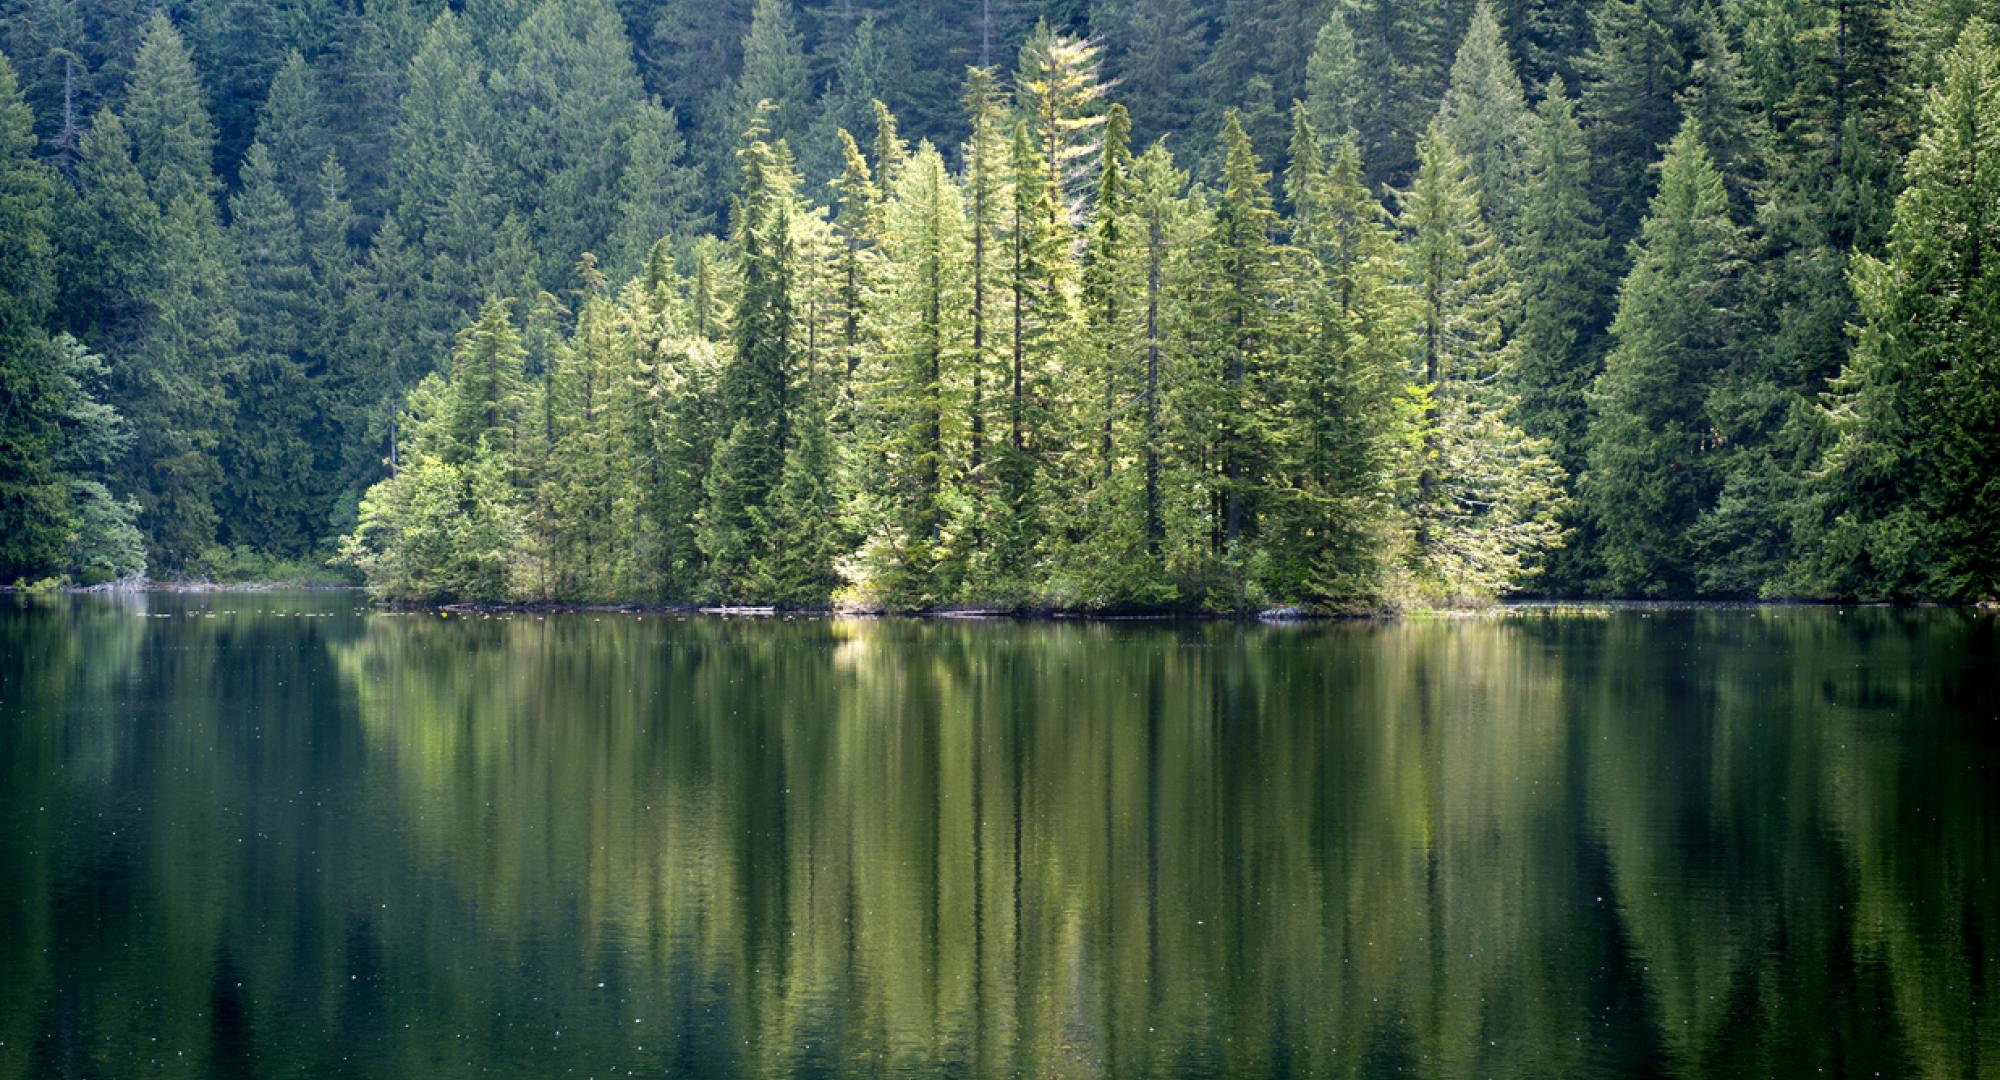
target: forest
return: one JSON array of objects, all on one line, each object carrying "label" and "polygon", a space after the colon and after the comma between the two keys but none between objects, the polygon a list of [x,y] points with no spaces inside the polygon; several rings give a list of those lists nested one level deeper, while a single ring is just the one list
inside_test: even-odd
[{"label": "forest", "polygon": [[964,0],[941,4],[704,0],[0,0],[0,582],[38,587],[253,572],[351,576],[393,601],[710,603],[910,610],[1357,611],[1472,605],[1515,596],[1980,601],[2000,595],[2000,2],[1953,0]]}]

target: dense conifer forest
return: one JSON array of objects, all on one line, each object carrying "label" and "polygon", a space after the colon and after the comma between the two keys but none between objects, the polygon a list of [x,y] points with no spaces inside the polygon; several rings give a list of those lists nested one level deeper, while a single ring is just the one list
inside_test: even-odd
[{"label": "dense conifer forest", "polygon": [[0,581],[44,585],[289,567],[355,574],[392,599],[1239,611],[1278,604],[1332,610],[1475,603],[1509,595],[1977,599],[2000,596],[2000,31],[1985,0],[955,0],[954,4],[687,0],[0,0]]}]

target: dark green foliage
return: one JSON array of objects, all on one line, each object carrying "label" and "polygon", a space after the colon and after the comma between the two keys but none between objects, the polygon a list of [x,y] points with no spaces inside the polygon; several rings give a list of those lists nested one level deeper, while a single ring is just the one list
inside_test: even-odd
[{"label": "dark green foliage", "polygon": [[1726,302],[1739,271],[1740,243],[1737,227],[1729,220],[1726,189],[1706,150],[1698,123],[1690,118],[1671,142],[1661,167],[1659,188],[1634,249],[1635,261],[1620,290],[1618,310],[1611,329],[1615,341],[1591,395],[1593,414],[1583,491],[1598,530],[1605,587],[1618,595],[1685,595],[1694,587],[1690,528],[1721,486],[1716,441],[1705,408],[1710,387],[1736,357],[1739,327]]},{"label": "dark green foliage", "polygon": [[1939,82],[1924,106],[1919,143],[1907,162],[1909,185],[1899,199],[1886,256],[1859,258],[1853,274],[1863,325],[1852,360],[1836,381],[1825,419],[1834,433],[1806,526],[1811,544],[1802,560],[1806,587],[1831,594],[1894,597],[1990,598],[2000,593],[2000,564],[1993,541],[2000,513],[2000,372],[1994,368],[2000,323],[2000,262],[1995,261],[1991,208],[2000,193],[2000,147],[1991,135],[2000,120],[2000,54],[1992,26],[1975,20],[1940,62]]},{"label": "dark green foliage", "polygon": [[229,236],[237,261],[235,315],[244,348],[231,366],[228,389],[234,415],[220,456],[226,481],[222,504],[225,543],[293,558],[313,547],[325,527],[328,505],[314,447],[330,442],[330,432],[319,429],[326,411],[320,387],[326,372],[307,351],[324,325],[313,305],[312,280],[296,212],[279,187],[270,154],[254,143],[242,170],[243,190],[232,198]]},{"label": "dark green foliage", "polygon": [[21,86],[7,97],[0,314],[0,488],[8,575],[102,575],[133,567],[131,504],[156,573],[319,558],[340,534],[377,588],[402,595],[1146,608],[1458,602],[1514,591],[1983,597],[1994,590],[1977,544],[1992,497],[1981,242],[1990,204],[1972,191],[1989,166],[1947,135],[1986,124],[1962,43],[1988,40],[1975,3],[1828,0],[1416,0],[991,0],[968,8],[775,0],[380,0],[274,5],[241,0],[0,0],[0,38]]},{"label": "dark green foliage", "polygon": [[0,583],[57,566],[72,524],[66,489],[57,473],[56,453],[61,439],[59,426],[64,397],[60,361],[46,328],[54,300],[54,261],[50,235],[54,226],[54,175],[32,156],[35,132],[12,68],[0,55],[0,539]]}]

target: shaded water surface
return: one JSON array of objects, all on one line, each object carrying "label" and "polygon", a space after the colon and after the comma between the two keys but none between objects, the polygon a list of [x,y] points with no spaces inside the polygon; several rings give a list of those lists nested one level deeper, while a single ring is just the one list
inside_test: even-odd
[{"label": "shaded water surface", "polygon": [[1775,610],[1511,617],[1287,628],[711,619],[601,614],[486,619],[365,613],[352,595],[0,599],[0,1077],[835,1075],[2000,1076],[2000,619],[1964,611]]}]

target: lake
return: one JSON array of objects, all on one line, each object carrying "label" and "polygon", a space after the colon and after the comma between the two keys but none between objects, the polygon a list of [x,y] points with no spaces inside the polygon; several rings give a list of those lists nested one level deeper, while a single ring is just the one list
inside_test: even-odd
[{"label": "lake", "polygon": [[370,612],[354,593],[0,599],[0,1077],[503,1077],[719,1075],[2000,1076],[2000,617],[1981,611],[1800,608],[1547,614],[1295,626],[743,619],[601,613],[472,617]]}]

